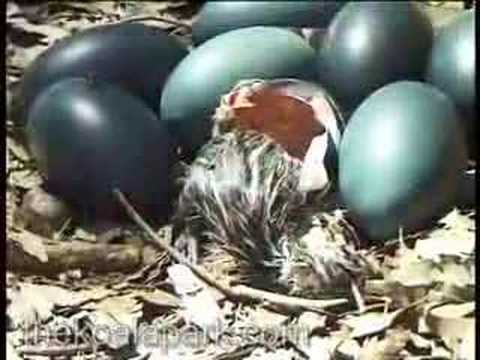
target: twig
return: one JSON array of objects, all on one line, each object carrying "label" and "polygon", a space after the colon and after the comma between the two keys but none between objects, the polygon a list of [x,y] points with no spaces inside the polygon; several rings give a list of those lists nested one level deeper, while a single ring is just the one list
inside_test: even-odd
[{"label": "twig", "polygon": [[114,24],[121,24],[134,22],[149,21],[156,21],[165,23],[179,27],[183,27],[191,31],[192,27],[191,25],[184,22],[172,19],[157,15],[158,16],[148,15],[137,15],[139,16],[135,16],[127,17],[119,20]]},{"label": "twig", "polygon": [[[94,270],[99,273],[117,271],[124,272],[138,267],[141,262],[141,250],[138,246],[123,244],[91,244],[80,241],[71,241],[67,242],[57,241],[40,236],[25,230],[12,236],[7,242],[7,248],[8,260],[6,265],[9,270],[20,273],[29,274],[35,274],[52,275],[74,269],[86,270],[87,271]],[[32,244],[36,244],[36,252],[29,255],[21,244]],[[108,257],[108,261],[104,260]]]},{"label": "twig", "polygon": [[363,298],[360,290],[358,286],[355,281],[351,281],[351,288],[353,297],[355,301],[356,305],[358,309],[361,313],[365,312],[366,307],[365,302]]},{"label": "twig", "polygon": [[341,305],[349,302],[345,298],[326,300],[313,300],[296,297],[287,296],[256,289],[241,285],[232,288],[224,285],[215,280],[200,267],[191,263],[179,252],[176,249],[162,241],[154,231],[138,213],[128,201],[121,191],[116,188],[113,192],[115,196],[130,217],[149,237],[144,239],[149,244],[158,249],[166,252],[177,262],[188,267],[196,276],[210,286],[218,290],[227,298],[232,301],[249,301],[264,302],[294,309],[304,309],[314,311],[321,311],[326,308]]},{"label": "twig", "polygon": [[249,300],[262,301],[269,304],[287,307],[292,310],[307,310],[319,312],[323,312],[324,309],[331,307],[342,305],[348,303],[348,300],[343,298],[319,300],[302,298],[274,293],[249,287],[244,285],[238,285],[232,288],[232,290],[239,300],[240,299],[244,298]]},{"label": "twig", "polygon": [[33,356],[46,356],[50,357],[63,356],[70,356],[78,354],[79,352],[86,353],[90,353],[98,351],[94,345],[90,344],[85,344],[83,345],[76,345],[54,346],[47,347],[39,346],[23,346],[16,349],[18,353],[22,355]]},{"label": "twig", "polygon": [[[385,252],[389,248],[401,245],[405,246],[405,241],[409,242],[415,239],[419,239],[427,233],[425,230],[414,233],[407,235],[403,234],[403,229],[402,234],[399,230],[399,236],[395,238],[386,241],[379,246],[373,247],[366,251],[365,255],[374,255]],[[400,235],[401,234],[401,238]]]}]

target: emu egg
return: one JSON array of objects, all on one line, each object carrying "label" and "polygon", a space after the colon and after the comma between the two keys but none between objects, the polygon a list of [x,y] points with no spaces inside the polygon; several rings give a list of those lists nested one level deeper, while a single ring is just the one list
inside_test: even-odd
[{"label": "emu egg", "polygon": [[203,6],[193,27],[193,40],[195,44],[199,44],[217,35],[232,30],[252,26],[271,26],[294,27],[317,28],[326,28],[337,11],[344,5],[345,1],[209,1]]},{"label": "emu egg", "polygon": [[226,93],[241,80],[255,78],[268,79],[286,77],[309,79],[314,77],[314,67],[315,53],[302,37],[288,30],[271,27],[252,27],[230,31],[213,38],[194,50],[180,63],[168,79],[162,95],[160,109],[162,121],[166,122],[173,135],[180,141],[180,145],[186,153],[196,150],[209,138],[212,124],[209,118],[213,115],[222,95]]},{"label": "emu egg", "polygon": [[471,150],[473,150],[475,137],[474,133],[475,109],[475,75],[476,71],[475,54],[475,14],[472,10],[464,13],[440,30],[439,34],[435,38],[430,60],[427,76],[427,80],[450,96],[455,102],[462,114],[465,121],[464,125],[470,135]]},{"label": "emu egg", "polygon": [[345,204],[352,212],[359,225],[374,239],[383,239],[397,235],[401,226],[406,232],[419,229],[438,216],[450,206],[455,197],[463,170],[466,166],[466,156],[465,141],[454,104],[449,97],[431,85],[419,82],[402,81],[387,85],[370,95],[357,109],[352,116],[345,130],[340,147],[339,162],[339,181],[340,191]]},{"label": "emu egg", "polygon": [[36,59],[27,70],[22,80],[20,91],[18,96],[20,111],[17,117],[20,124],[25,122],[28,110],[34,98],[47,86],[61,79],[68,77],[83,77],[90,76],[119,85],[128,91],[144,100],[146,104],[156,111],[162,88],[167,77],[179,61],[187,54],[187,50],[177,41],[160,29],[136,23],[100,26],[77,33],[70,37],[62,39],[49,48]]},{"label": "emu egg", "polygon": [[391,82],[402,80],[414,80],[423,78],[433,38],[433,29],[429,18],[412,2],[400,2],[349,2],[337,13],[329,27],[318,53],[318,70],[320,78],[323,84],[332,91],[332,95],[347,109],[352,110],[367,96],[377,89]]},{"label": "emu egg", "polygon": [[140,100],[121,89],[107,83],[79,78],[66,78],[46,88],[33,102],[28,116],[27,131],[30,148],[42,173],[46,177],[47,186],[55,193],[95,218],[106,218],[115,217],[122,212],[112,195],[112,189],[117,188],[125,193],[134,205],[146,213],[162,216],[169,207],[169,189],[168,176],[173,154],[170,148],[168,135],[164,127],[153,112]]}]

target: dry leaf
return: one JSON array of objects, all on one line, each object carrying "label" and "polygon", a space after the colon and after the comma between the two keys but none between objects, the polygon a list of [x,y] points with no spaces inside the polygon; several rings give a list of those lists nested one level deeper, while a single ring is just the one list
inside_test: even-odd
[{"label": "dry leaf", "polygon": [[30,256],[37,259],[41,262],[46,263],[48,260],[48,256],[46,251],[44,242],[42,237],[39,236],[26,230],[14,231],[16,230],[11,230],[7,242],[7,257],[20,256]]},{"label": "dry leaf", "polygon": [[14,229],[14,217],[17,207],[17,192],[13,189],[9,189],[9,187],[7,184],[6,199],[6,227],[7,235],[9,235],[9,231]]},{"label": "dry leaf", "polygon": [[412,325],[412,317],[416,318],[417,312],[417,307],[425,301],[421,300],[408,306],[401,308],[389,313],[373,312],[369,312],[359,315],[346,317],[347,319],[338,321],[351,329],[350,338],[361,338],[367,336],[376,334],[386,330],[393,326],[402,325],[403,329],[417,326],[415,318]]},{"label": "dry leaf", "polygon": [[410,333],[408,331],[400,330],[389,330],[386,334],[384,339],[380,340],[376,337],[366,340],[359,354],[358,360],[391,360],[400,358],[399,354],[405,347],[410,337]]},{"label": "dry leaf", "polygon": [[17,226],[47,238],[52,238],[69,220],[72,216],[72,212],[69,206],[61,199],[47,192],[41,187],[34,187],[27,192],[23,197],[22,204],[17,210],[15,218]]},{"label": "dry leaf", "polygon": [[301,314],[298,319],[298,326],[303,329],[308,329],[308,333],[310,334],[316,330],[325,329],[327,324],[327,316],[313,312],[306,311]]},{"label": "dry leaf", "polygon": [[258,348],[252,352],[250,356],[243,359],[246,360],[288,360],[295,359],[295,351],[292,349],[287,350],[285,349],[277,349],[273,351],[262,348]]},{"label": "dry leaf", "polygon": [[443,256],[440,264],[439,265],[439,271],[435,274],[436,281],[459,286],[473,285],[475,284],[474,273],[474,258],[470,261],[459,261],[458,257],[452,256]]},{"label": "dry leaf", "polygon": [[74,232],[72,239],[94,243],[96,240],[97,235],[95,233],[88,231],[85,229],[78,227],[77,227]]},{"label": "dry leaf", "polygon": [[457,210],[453,210],[441,220],[439,222],[443,227],[432,231],[427,238],[418,240],[415,245],[415,252],[423,258],[439,261],[441,256],[455,256],[464,257],[475,253],[475,222],[472,217],[461,213]]},{"label": "dry leaf", "polygon": [[394,268],[390,270],[386,269],[385,280],[392,283],[398,283],[406,287],[429,287],[433,285],[434,279],[435,264],[431,261],[420,258],[415,251],[402,247],[400,255],[397,255]]},{"label": "dry leaf", "polygon": [[391,324],[392,318],[392,314],[387,314],[379,312],[370,312],[360,315],[356,316],[352,316],[344,320],[339,321],[343,324],[347,326],[352,330],[350,334],[351,338],[358,338],[375,334],[383,331],[387,329]]},{"label": "dry leaf", "polygon": [[[463,11],[463,1],[430,1],[428,5],[423,5],[422,7],[425,12],[428,16],[432,22],[434,29],[438,29],[452,21],[456,18],[461,11]],[[442,6],[432,6],[433,4]]]},{"label": "dry leaf", "polygon": [[249,321],[251,321],[254,325],[260,329],[279,329],[288,319],[288,315],[282,314],[268,310],[262,307],[258,307],[251,312],[249,317]]},{"label": "dry leaf", "polygon": [[53,308],[57,305],[65,305],[70,304],[78,300],[81,295],[56,286],[38,285],[27,283],[23,283],[16,289],[11,289],[8,296],[10,303],[7,312],[15,328],[19,326],[25,329],[29,328],[33,326],[37,326],[49,318],[52,314]]},{"label": "dry leaf", "polygon": [[334,359],[340,358],[340,359],[344,358],[353,359],[357,359],[361,350],[361,348],[359,344],[356,340],[352,339],[345,339],[341,341],[341,342],[335,350],[335,355]]},{"label": "dry leaf", "polygon": [[25,169],[23,170],[19,170],[11,172],[9,179],[10,184],[24,190],[28,190],[37,186],[41,185],[43,181],[40,175],[37,171],[30,169]]},{"label": "dry leaf", "polygon": [[119,321],[110,312],[96,311],[88,314],[88,318],[91,322],[95,330],[96,339],[99,343],[107,345],[110,349],[119,350],[129,345],[130,343],[130,339],[134,331],[136,324],[135,322],[131,323],[126,323]]},{"label": "dry leaf", "polygon": [[426,323],[430,331],[444,340],[451,350],[455,352],[460,351],[463,342],[462,351],[472,354],[471,351],[473,345],[471,339],[475,337],[475,317],[472,316],[475,310],[475,302],[460,304],[453,304],[436,306],[429,310],[426,316]]},{"label": "dry leaf", "polygon": [[12,137],[8,136],[7,137],[7,148],[10,153],[11,151],[13,155],[21,161],[25,163],[29,162],[31,159],[27,151],[24,147],[23,145],[22,145]]},{"label": "dry leaf", "polygon": [[[9,21],[12,31],[16,30],[24,33],[23,36],[27,36],[26,33],[37,37],[37,42],[31,45],[43,45],[50,46],[56,41],[70,35],[70,32],[60,27],[46,23],[42,24],[35,24],[30,22],[23,18],[18,18]],[[14,44],[18,44],[17,42]]]},{"label": "dry leaf", "polygon": [[459,345],[458,354],[459,358],[467,360],[475,360],[476,358],[476,352],[475,350],[477,342],[476,334],[476,329],[473,329],[473,331],[469,331],[463,338],[461,344]]},{"label": "dry leaf", "polygon": [[192,273],[190,269],[184,265],[176,264],[170,266],[167,270],[168,274],[177,294],[181,300],[183,308],[182,314],[187,324],[192,323],[200,327],[212,340],[217,339],[224,329],[224,322],[223,315],[212,291]]},{"label": "dry leaf", "polygon": [[429,353],[432,349],[432,345],[433,341],[429,340],[422,336],[411,331],[410,336],[410,341],[413,346],[416,350],[420,351],[423,353]]},{"label": "dry leaf", "polygon": [[14,348],[12,344],[7,339],[6,344],[6,360],[22,360],[22,359]]},{"label": "dry leaf", "polygon": [[89,308],[94,309],[99,312],[107,314],[119,323],[131,327],[135,326],[136,320],[140,315],[141,307],[136,298],[137,294],[132,292],[127,294],[107,297],[104,299],[96,303],[89,306]]}]

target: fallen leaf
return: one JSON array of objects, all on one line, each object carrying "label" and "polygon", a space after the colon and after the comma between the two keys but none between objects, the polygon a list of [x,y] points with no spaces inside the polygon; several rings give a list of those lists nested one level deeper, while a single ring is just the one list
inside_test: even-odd
[{"label": "fallen leaf", "polygon": [[421,351],[423,355],[424,354],[427,354],[431,352],[432,348],[432,341],[427,339],[423,336],[413,332],[411,332],[410,337],[410,341],[412,345],[415,349],[417,351]]},{"label": "fallen leaf", "polygon": [[20,327],[26,329],[39,325],[50,317],[55,306],[60,305],[65,305],[73,303],[78,300],[81,295],[57,286],[39,285],[28,283],[21,283],[17,289],[12,289],[8,295],[10,305],[7,310],[7,313],[13,323],[14,328]]},{"label": "fallen leaf", "polygon": [[[426,319],[426,324],[431,332],[432,333],[442,338],[450,348],[455,352],[459,352],[461,343],[475,335],[475,317],[473,316],[475,311],[475,302],[471,302],[462,304],[451,304],[436,306],[432,308],[427,312]],[[465,351],[471,348],[471,345],[467,345]]]},{"label": "fallen leaf", "polygon": [[189,268],[183,265],[176,264],[170,266],[167,270],[168,274],[177,294],[180,298],[183,309],[182,314],[187,324],[193,323],[201,328],[212,340],[217,339],[219,335],[223,332],[225,324],[221,310],[216,300],[213,292],[191,272]]},{"label": "fallen leaf", "polygon": [[41,185],[43,181],[39,173],[32,169],[26,169],[20,170],[10,172],[9,181],[12,185],[24,190],[28,190]]},{"label": "fallen leaf", "polygon": [[309,334],[317,330],[321,330],[326,328],[327,322],[327,316],[313,312],[306,311],[302,313],[299,317],[297,322],[299,327],[303,329],[307,329]]},{"label": "fallen leaf", "polygon": [[262,347],[254,350],[250,356],[244,358],[244,360],[260,360],[258,359],[267,360],[290,360],[295,358],[295,351],[292,349],[286,350],[288,349],[275,349],[274,351],[268,350]]},{"label": "fallen leaf", "polygon": [[18,353],[14,348],[12,344],[7,339],[6,344],[6,359],[9,360],[22,360]]},{"label": "fallen leaf", "polygon": [[473,331],[469,331],[463,338],[460,345],[459,344],[458,354],[459,358],[467,360],[472,360],[476,359],[476,351],[475,351],[477,343],[476,333],[476,329],[473,329]]},{"label": "fallen leaf", "polygon": [[440,265],[440,271],[437,273],[436,280],[440,282],[449,283],[454,283],[457,285],[474,285],[475,281],[473,275],[472,268],[475,264],[473,258],[471,262],[465,261],[461,261],[456,257],[449,256],[451,257],[443,256]]},{"label": "fallen leaf", "polygon": [[136,323],[127,323],[120,321],[108,311],[94,311],[87,315],[92,324],[92,328],[94,331],[94,335],[97,341],[102,344],[106,344],[111,350],[119,350],[129,346],[133,334],[136,327]]},{"label": "fallen leaf", "polygon": [[454,256],[463,257],[471,255],[475,253],[475,221],[470,215],[462,214],[456,209],[448,214],[438,222],[444,227],[432,231],[426,238],[418,240],[415,245],[415,252],[424,259],[430,259],[439,262],[441,256]]},{"label": "fallen leaf", "polygon": [[8,256],[31,256],[37,259],[41,262],[45,263],[48,261],[48,257],[43,239],[43,238],[37,235],[26,230],[15,231],[14,229],[9,232],[9,237],[7,241],[7,252]]},{"label": "fallen leaf", "polygon": [[251,312],[249,319],[254,325],[260,329],[277,329],[281,327],[288,319],[287,315],[268,310],[263,307],[258,307]]},{"label": "fallen leaf", "polygon": [[[30,46],[39,45],[46,45],[48,46],[52,44],[57,40],[61,39],[70,34],[66,29],[47,23],[35,24],[26,20],[25,18],[18,18],[9,21],[12,30],[20,31],[28,34],[28,33],[36,35],[38,37],[38,41]],[[24,33],[23,36],[27,36]]]},{"label": "fallen leaf", "polygon": [[41,187],[33,187],[23,197],[22,202],[16,213],[15,220],[17,226],[47,238],[52,238],[58,232],[65,227],[69,220],[72,216],[72,212],[68,204],[60,198],[49,193]]},{"label": "fallen leaf", "polygon": [[[444,26],[455,19],[458,15],[463,9],[463,2],[459,1],[432,1],[427,4],[422,4],[422,8],[430,19],[435,30],[440,28]],[[431,6],[433,5],[442,5],[440,6]]]},{"label": "fallen leaf", "polygon": [[410,333],[407,331],[394,329],[387,332],[381,341],[377,336],[371,339],[367,339],[363,345],[358,357],[358,360],[387,360],[400,358],[399,354],[405,347],[410,337]]},{"label": "fallen leaf", "polygon": [[7,136],[7,147],[8,151],[11,151],[14,156],[20,160],[25,163],[30,162],[31,158],[24,146],[22,145],[16,140],[12,137],[11,136]]},{"label": "fallen leaf", "polygon": [[87,230],[80,227],[77,227],[74,232],[72,239],[89,242],[91,243],[95,243],[97,235],[93,232],[91,231],[87,231]]},{"label": "fallen leaf", "polygon": [[347,326],[352,330],[350,334],[351,338],[358,338],[367,336],[375,334],[383,331],[387,329],[391,324],[392,319],[392,315],[379,312],[369,312],[364,314],[356,316],[352,316],[344,320],[339,321],[343,324]]},{"label": "fallen leaf", "polygon": [[[422,299],[405,307],[401,308],[389,313],[371,311],[360,315],[350,315],[345,319],[338,321],[342,324],[345,325],[351,329],[350,336],[352,338],[360,338],[380,333],[394,326],[401,326],[406,329],[409,328],[416,327],[417,308],[424,303],[426,299]],[[412,322],[412,316],[413,318],[413,325]]]},{"label": "fallen leaf", "polygon": [[334,359],[340,358],[357,359],[361,350],[361,348],[359,344],[356,340],[352,339],[343,339],[338,345],[335,349],[335,355]]}]

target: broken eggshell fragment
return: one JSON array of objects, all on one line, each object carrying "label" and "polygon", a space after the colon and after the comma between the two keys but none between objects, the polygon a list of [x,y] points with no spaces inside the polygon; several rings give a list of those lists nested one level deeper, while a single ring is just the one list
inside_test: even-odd
[{"label": "broken eggshell fragment", "polygon": [[216,110],[214,117],[213,135],[218,135],[234,128],[246,130],[255,130],[268,135],[285,149],[291,156],[303,161],[299,184],[302,191],[312,191],[324,189],[335,176],[337,169],[337,151],[343,126],[342,118],[334,101],[325,90],[318,85],[310,82],[294,79],[279,79],[271,80],[251,79],[241,81],[227,94],[222,97],[220,105]]}]

